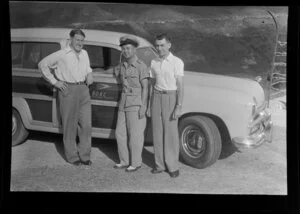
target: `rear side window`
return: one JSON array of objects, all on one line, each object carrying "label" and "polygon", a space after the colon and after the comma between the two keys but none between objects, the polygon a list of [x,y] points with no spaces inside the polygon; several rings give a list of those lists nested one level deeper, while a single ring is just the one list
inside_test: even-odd
[{"label": "rear side window", "polygon": [[60,44],[56,43],[41,43],[41,59],[42,59],[51,54],[59,50],[60,50]]},{"label": "rear side window", "polygon": [[23,64],[23,68],[33,69],[37,69],[38,68],[38,64],[41,58],[41,44],[39,43],[35,43],[27,42],[29,43],[24,43],[24,49]]},{"label": "rear side window", "polygon": [[12,43],[11,45],[12,65],[13,69],[15,67],[22,67],[22,62],[23,48],[23,44],[21,43]]},{"label": "rear side window", "polygon": [[38,69],[38,64],[40,60],[49,55],[59,50],[61,46],[57,43],[53,43],[33,42],[14,42],[16,43],[12,43],[12,67],[24,68],[31,69]]}]

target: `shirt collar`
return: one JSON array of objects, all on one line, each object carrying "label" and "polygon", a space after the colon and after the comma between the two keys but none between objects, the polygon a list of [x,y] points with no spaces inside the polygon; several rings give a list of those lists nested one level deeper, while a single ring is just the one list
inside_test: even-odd
[{"label": "shirt collar", "polygon": [[[134,67],[137,68],[137,64],[138,58],[139,57],[135,56],[133,62],[130,64]],[[124,61],[123,63],[127,68],[128,64],[127,61]]]},{"label": "shirt collar", "polygon": [[[66,53],[72,52],[76,53],[75,52],[70,46],[69,44],[65,49]],[[79,53],[79,56],[82,52],[82,49]]]},{"label": "shirt collar", "polygon": [[166,60],[167,61],[171,61],[171,60],[173,56],[173,55],[170,51],[168,55],[166,58],[162,59],[159,57],[157,58],[161,61]]}]

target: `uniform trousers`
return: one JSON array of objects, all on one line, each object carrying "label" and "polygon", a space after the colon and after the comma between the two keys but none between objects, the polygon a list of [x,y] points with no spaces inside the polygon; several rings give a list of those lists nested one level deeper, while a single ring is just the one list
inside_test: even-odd
[{"label": "uniform trousers", "polygon": [[[58,92],[59,103],[59,107],[61,116],[63,136],[63,140],[65,153],[66,158],[68,162],[72,162],[76,161],[80,159],[84,161],[90,160],[91,146],[91,134],[92,130],[91,123],[91,101],[88,86],[84,84],[78,85],[68,84],[67,88],[63,91]],[[78,146],[76,140],[78,130],[79,141]]]},{"label": "uniform trousers", "polygon": [[146,116],[140,120],[138,111],[130,111],[118,110],[118,116],[116,128],[116,136],[118,148],[118,153],[120,161],[120,164],[125,165],[130,165],[134,167],[141,166],[142,160],[142,152],[144,144],[144,132],[146,125]]},{"label": "uniform trousers", "polygon": [[172,119],[172,115],[176,105],[176,91],[170,91],[165,94],[161,93],[154,89],[153,92],[151,112],[152,123],[153,135],[153,140],[155,163],[157,170],[164,170],[167,168],[168,171],[171,172],[178,170],[179,152],[179,146],[178,123],[178,119],[174,120]]}]

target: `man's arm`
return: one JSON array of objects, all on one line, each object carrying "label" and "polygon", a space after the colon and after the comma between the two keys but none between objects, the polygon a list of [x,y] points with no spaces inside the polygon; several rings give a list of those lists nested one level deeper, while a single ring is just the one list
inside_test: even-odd
[{"label": "man's arm", "polygon": [[144,79],[143,79],[141,83],[142,87],[142,95],[141,93],[142,99],[142,105],[146,107],[147,107],[148,89],[148,79],[146,78]]},{"label": "man's arm", "polygon": [[176,79],[177,90],[176,93],[176,104],[173,114],[173,119],[178,119],[180,117],[182,108],[183,99],[184,89],[183,80],[183,76],[177,76]]},{"label": "man's arm", "polygon": [[176,99],[177,97],[176,102],[176,106],[180,106],[181,108],[183,101],[184,88],[183,81],[183,76],[177,76],[176,79],[177,91],[176,96],[177,94]]},{"label": "man's arm", "polygon": [[87,52],[86,51],[87,62],[87,66],[86,70],[87,74],[86,79],[86,84],[89,85],[93,83],[93,75],[92,70],[90,66],[90,62],[89,57]]},{"label": "man's arm", "polygon": [[38,64],[39,69],[42,73],[44,78],[53,85],[54,85],[58,82],[55,78],[53,74],[50,72],[50,68],[48,67],[54,66],[58,61],[61,56],[61,51],[56,51],[58,52],[55,52],[42,59]]}]

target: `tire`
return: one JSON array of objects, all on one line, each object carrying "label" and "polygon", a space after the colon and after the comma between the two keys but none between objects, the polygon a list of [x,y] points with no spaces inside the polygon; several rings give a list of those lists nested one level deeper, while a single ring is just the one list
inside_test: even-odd
[{"label": "tire", "polygon": [[26,129],[18,112],[14,109],[12,111],[12,146],[15,146],[21,144],[27,137],[29,132]]},{"label": "tire", "polygon": [[205,168],[211,165],[217,161],[221,153],[222,145],[220,133],[216,125],[213,120],[207,117],[203,116],[193,116],[182,119],[179,124],[179,130],[180,152],[180,160],[185,163],[193,167],[201,169]]}]

